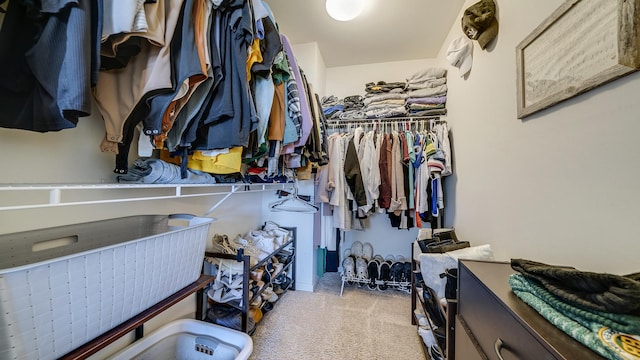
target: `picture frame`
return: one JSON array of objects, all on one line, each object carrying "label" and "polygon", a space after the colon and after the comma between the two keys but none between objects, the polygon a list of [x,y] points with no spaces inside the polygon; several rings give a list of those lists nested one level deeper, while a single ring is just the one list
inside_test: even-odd
[{"label": "picture frame", "polygon": [[639,17],[640,0],[567,0],[516,47],[517,77],[517,117],[521,119],[635,71],[640,67],[640,21]]}]

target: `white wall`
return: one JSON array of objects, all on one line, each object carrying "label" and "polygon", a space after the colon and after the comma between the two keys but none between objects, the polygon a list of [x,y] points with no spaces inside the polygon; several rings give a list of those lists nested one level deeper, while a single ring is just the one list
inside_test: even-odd
[{"label": "white wall", "polygon": [[296,45],[291,45],[298,64],[303,70],[307,78],[308,82],[312,84],[314,90],[321,98],[325,93],[325,87],[326,67],[318,46],[316,42],[308,43]]},{"label": "white wall", "polygon": [[[455,174],[446,185],[449,191],[447,218],[453,222],[460,236],[477,244],[490,243],[500,259],[524,258],[555,264],[565,264],[592,271],[603,271],[620,274],[638,271],[637,217],[640,213],[640,188],[637,184],[640,170],[637,114],[640,110],[637,95],[640,91],[640,74],[634,73],[520,121],[516,114],[516,79],[515,46],[565,1],[559,0],[517,1],[497,0],[500,30],[495,42],[483,52],[475,43],[473,68],[467,79],[460,79],[455,68],[449,66],[448,122],[452,130]],[[457,21],[442,47],[440,58],[444,64],[444,54],[451,40],[463,34]],[[470,0],[464,8],[475,2]]]},{"label": "white wall", "polygon": [[438,65],[435,59],[423,59],[421,60],[412,60],[371,64],[337,67],[330,68],[326,69],[326,95],[334,95],[339,98],[352,95],[365,95],[365,86],[367,83],[380,81],[391,82],[404,81],[417,71],[426,68]]}]

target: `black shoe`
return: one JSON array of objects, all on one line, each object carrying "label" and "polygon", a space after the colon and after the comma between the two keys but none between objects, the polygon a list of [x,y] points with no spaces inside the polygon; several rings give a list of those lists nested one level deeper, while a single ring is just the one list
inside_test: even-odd
[{"label": "black shoe", "polygon": [[369,287],[373,289],[376,285],[376,281],[379,277],[379,264],[377,260],[370,260],[368,263],[367,268],[370,281],[369,286]]},{"label": "black shoe", "polygon": [[423,286],[423,292],[424,306],[432,323],[439,328],[445,325],[446,321],[445,317],[440,308],[436,293],[432,289],[427,286]]},{"label": "black shoe", "polygon": [[379,269],[379,279],[383,281],[389,281],[390,279],[390,273],[391,265],[389,261],[385,261],[380,264]]},{"label": "black shoe", "polygon": [[444,356],[443,355],[438,347],[432,345],[432,346],[429,347],[429,355],[432,360],[444,360]]},{"label": "black shoe", "polygon": [[398,282],[402,281],[403,273],[403,263],[401,262],[396,262],[391,265],[390,272],[390,280],[393,281]]}]

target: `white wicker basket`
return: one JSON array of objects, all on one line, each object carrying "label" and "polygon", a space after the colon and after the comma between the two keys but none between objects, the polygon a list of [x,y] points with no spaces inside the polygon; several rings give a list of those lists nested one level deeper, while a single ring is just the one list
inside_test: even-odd
[{"label": "white wicker basket", "polygon": [[0,359],[55,359],[82,345],[148,308],[196,280],[200,275],[208,231],[212,219],[195,217],[190,215],[142,215],[31,231],[0,236],[0,351]]}]

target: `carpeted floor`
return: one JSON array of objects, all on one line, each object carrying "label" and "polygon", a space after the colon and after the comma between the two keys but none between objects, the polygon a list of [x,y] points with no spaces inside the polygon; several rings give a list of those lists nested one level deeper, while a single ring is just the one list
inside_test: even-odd
[{"label": "carpeted floor", "polygon": [[412,360],[424,359],[420,339],[415,326],[411,324],[411,298],[407,293],[389,289],[384,291],[373,290],[355,285],[345,285],[343,296],[340,296],[341,279],[337,273],[327,273],[320,281],[315,292],[289,291],[276,303],[273,310],[265,315],[252,337],[254,348],[251,360],[275,359],[312,359],[316,360],[347,359],[395,359]]}]

